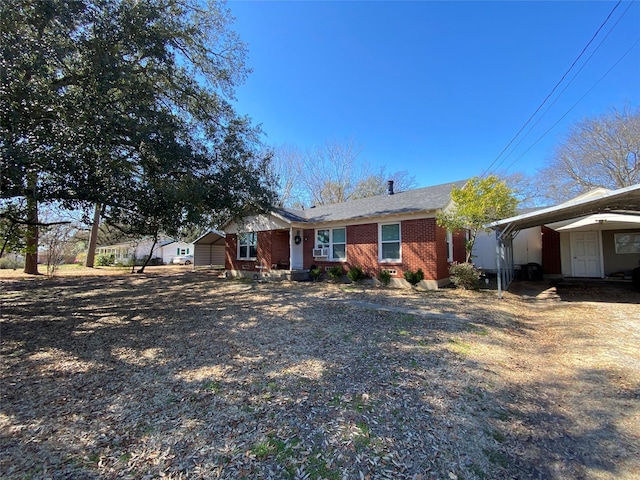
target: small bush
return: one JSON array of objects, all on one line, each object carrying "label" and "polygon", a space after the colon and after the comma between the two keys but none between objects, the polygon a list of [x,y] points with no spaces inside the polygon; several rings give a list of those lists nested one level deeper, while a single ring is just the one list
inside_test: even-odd
[{"label": "small bush", "polygon": [[468,290],[472,289],[475,290],[479,289],[482,272],[472,264],[467,262],[463,263],[456,263],[452,264],[449,271],[451,282],[457,287]]},{"label": "small bush", "polygon": [[309,274],[310,278],[314,281],[316,281],[320,278],[321,274],[321,272],[320,268],[312,268],[311,270],[310,268]]},{"label": "small bush", "polygon": [[419,269],[415,272],[409,270],[404,272],[404,277],[406,281],[410,283],[412,287],[414,287],[424,279],[424,275],[423,270]]},{"label": "small bush", "polygon": [[19,260],[15,258],[6,257],[0,259],[0,269],[16,269],[24,267],[24,261],[19,261]]},{"label": "small bush", "polygon": [[343,266],[337,265],[332,267],[327,271],[327,272],[330,278],[334,281],[339,281],[342,277],[344,275],[344,271],[342,267]]},{"label": "small bush", "polygon": [[115,255],[113,254],[100,254],[96,256],[95,260],[95,264],[98,266],[107,266],[112,265],[115,261]]},{"label": "small bush", "polygon": [[378,275],[377,278],[384,286],[388,286],[390,284],[391,280],[391,275],[388,270],[381,270]]},{"label": "small bush", "polygon": [[364,272],[361,268],[357,266],[353,266],[348,272],[347,274],[349,278],[352,282],[356,283],[366,278],[366,276]]}]

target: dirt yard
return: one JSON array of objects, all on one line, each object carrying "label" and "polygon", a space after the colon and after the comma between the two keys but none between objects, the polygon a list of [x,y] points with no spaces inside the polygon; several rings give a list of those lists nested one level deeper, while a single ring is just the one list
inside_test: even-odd
[{"label": "dirt yard", "polygon": [[143,276],[111,271],[111,275],[24,279],[18,274],[2,277],[0,314],[1,328],[0,478],[105,479],[117,478],[332,479],[633,479],[640,478],[640,294],[618,287],[550,287],[544,283],[515,285],[500,301],[494,291],[467,292],[448,289],[426,292],[322,283],[250,283],[220,279],[212,273],[175,269],[151,269]]}]

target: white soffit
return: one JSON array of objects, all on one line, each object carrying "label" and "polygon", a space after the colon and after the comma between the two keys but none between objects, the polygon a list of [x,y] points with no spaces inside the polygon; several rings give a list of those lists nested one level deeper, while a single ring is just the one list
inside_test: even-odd
[{"label": "white soffit", "polygon": [[637,216],[640,212],[640,184],[609,192],[594,198],[582,198],[552,207],[546,208],[529,213],[493,222],[486,226],[492,228],[499,228],[505,232],[520,230],[531,227],[550,224],[603,213]]},{"label": "white soffit", "polygon": [[621,229],[640,228],[640,215],[604,214],[597,214],[593,215],[549,224],[545,226],[557,231],[579,230],[614,230]]}]

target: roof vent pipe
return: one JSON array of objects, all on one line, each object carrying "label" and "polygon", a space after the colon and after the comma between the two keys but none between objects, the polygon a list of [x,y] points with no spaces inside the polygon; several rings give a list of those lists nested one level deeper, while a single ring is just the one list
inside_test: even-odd
[{"label": "roof vent pipe", "polygon": [[393,195],[394,193],[394,181],[392,180],[388,180],[387,184],[388,186],[388,195]]}]

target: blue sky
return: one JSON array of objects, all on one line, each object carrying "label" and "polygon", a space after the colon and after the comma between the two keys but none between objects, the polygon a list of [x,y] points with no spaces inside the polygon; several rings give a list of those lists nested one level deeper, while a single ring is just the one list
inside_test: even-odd
[{"label": "blue sky", "polygon": [[[292,144],[303,150],[332,141],[352,140],[362,148],[360,158],[374,168],[385,167],[387,172],[408,170],[422,187],[480,175],[489,167],[561,79],[618,2],[614,1],[530,2],[311,2],[231,1],[227,4],[236,19],[234,27],[249,49],[248,65],[254,70],[246,82],[236,90],[237,110],[262,125],[268,145]],[[623,1],[541,112],[555,102],[513,153],[498,158],[499,170],[532,174],[545,165],[570,125],[583,118],[601,115],[613,107],[640,105],[640,2]],[[558,124],[533,147],[534,142],[559,120]],[[542,117],[539,113],[529,126]]]}]

